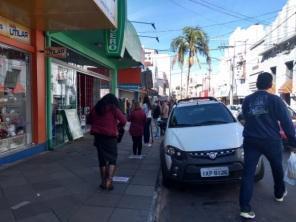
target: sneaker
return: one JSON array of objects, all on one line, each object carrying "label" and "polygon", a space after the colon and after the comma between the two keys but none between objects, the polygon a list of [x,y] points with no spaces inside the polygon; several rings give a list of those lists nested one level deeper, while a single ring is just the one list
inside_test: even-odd
[{"label": "sneaker", "polygon": [[240,216],[246,219],[254,219],[256,216],[254,212],[252,211],[248,212],[240,212]]},{"label": "sneaker", "polygon": [[147,146],[150,147],[153,145],[149,143]]},{"label": "sneaker", "polygon": [[284,193],[282,196],[283,197],[277,198],[275,196],[275,201],[279,202],[283,202],[285,197],[287,196],[288,192],[286,189]]}]

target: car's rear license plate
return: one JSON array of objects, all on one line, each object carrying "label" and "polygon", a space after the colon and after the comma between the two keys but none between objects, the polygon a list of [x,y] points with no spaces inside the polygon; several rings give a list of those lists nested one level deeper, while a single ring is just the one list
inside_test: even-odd
[{"label": "car's rear license plate", "polygon": [[227,167],[212,167],[210,168],[202,168],[200,169],[201,175],[201,177],[218,177],[229,176],[229,168]]}]

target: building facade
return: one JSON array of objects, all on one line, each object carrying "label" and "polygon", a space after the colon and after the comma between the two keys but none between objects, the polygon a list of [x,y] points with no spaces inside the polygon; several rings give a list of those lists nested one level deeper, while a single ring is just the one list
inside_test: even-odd
[{"label": "building facade", "polygon": [[275,20],[269,26],[265,26],[257,24],[244,29],[238,28],[232,33],[229,39],[229,45],[221,47],[225,49],[220,68],[219,75],[225,77],[215,89],[216,97],[224,97],[228,104],[232,92],[234,103],[241,103],[244,97],[257,90],[256,86],[256,82],[258,74],[264,71],[272,73],[274,80],[273,86],[271,92],[281,96],[287,103],[296,108],[295,98],[296,86],[295,70],[296,42],[296,0],[288,0],[286,4],[278,14]]},{"label": "building facade", "polygon": [[[140,42],[133,27],[126,19],[126,1],[109,0],[101,1],[84,0],[72,2],[67,0],[62,2],[53,0],[28,1],[28,4],[23,4],[19,1],[2,0],[0,4],[0,112],[0,165],[19,160],[46,150],[55,148],[66,142],[80,137],[88,130],[85,121],[87,114],[98,99],[107,93],[112,92],[118,95],[118,70],[142,65],[141,58]],[[36,14],[32,13],[32,8],[37,9]],[[72,18],[75,11],[75,19]]]}]

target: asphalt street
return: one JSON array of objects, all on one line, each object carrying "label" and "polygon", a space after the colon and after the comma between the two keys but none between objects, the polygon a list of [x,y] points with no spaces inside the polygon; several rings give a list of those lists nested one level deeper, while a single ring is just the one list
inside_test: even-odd
[{"label": "asphalt street", "polygon": [[[161,186],[159,194],[157,209],[157,222],[225,222],[248,221],[240,219],[239,212],[238,198],[239,194],[239,183],[234,184],[197,185],[175,185],[169,189]],[[265,178],[256,184],[252,201],[252,205],[256,214],[256,220],[251,220],[249,221],[266,222],[296,222],[296,188],[287,184],[288,195],[283,203],[278,203],[273,200],[273,181],[270,167],[267,160],[265,159]],[[285,153],[284,166],[288,157],[288,153]]]}]

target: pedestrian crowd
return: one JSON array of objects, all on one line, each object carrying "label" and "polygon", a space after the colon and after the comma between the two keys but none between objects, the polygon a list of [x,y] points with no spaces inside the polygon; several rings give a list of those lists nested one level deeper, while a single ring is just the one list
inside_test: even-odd
[{"label": "pedestrian crowd", "polygon": [[[282,163],[282,143],[279,133],[280,125],[287,136],[290,146],[296,148],[295,130],[291,118],[288,114],[287,106],[284,103],[281,98],[268,92],[272,85],[272,75],[269,73],[262,73],[258,75],[257,84],[258,91],[245,98],[242,107],[242,116],[244,120],[243,144],[244,152],[244,169],[239,198],[240,210],[240,216],[244,218],[251,219],[255,218],[255,214],[250,204],[253,193],[254,181],[254,177],[256,169],[260,156],[264,155],[270,163],[274,182],[274,199],[278,202],[282,202],[288,193],[284,181],[284,175]],[[112,94],[108,94],[99,100],[91,112],[88,118],[88,123],[91,124],[91,134],[94,135],[94,144],[97,150],[101,179],[100,188],[109,190],[113,190],[112,179],[116,170],[117,152],[117,144],[121,139],[124,132],[123,127],[131,135],[133,143],[131,150],[134,156],[141,156],[142,152],[143,140],[145,146],[151,147],[153,141],[165,133],[166,126],[172,105],[165,101],[156,101],[152,104],[149,97],[145,96],[142,103],[133,100],[132,104],[128,103],[125,115],[121,110],[118,99]]]},{"label": "pedestrian crowd", "polygon": [[90,113],[86,121],[91,125],[91,133],[94,137],[94,145],[97,150],[101,180],[100,189],[113,190],[112,179],[115,173],[118,152],[117,151],[117,145],[121,140],[125,131],[128,131],[133,141],[132,150],[133,155],[136,156],[142,157],[142,153],[143,141],[145,146],[151,147],[154,139],[159,139],[161,135],[164,135],[166,125],[170,110],[170,108],[167,101],[156,101],[152,104],[148,96],[144,96],[142,104],[140,101],[132,101],[131,105],[127,99],[125,114],[123,111],[122,105],[118,99],[112,94],[107,94],[99,100]]}]

